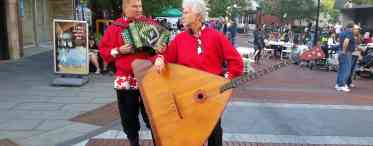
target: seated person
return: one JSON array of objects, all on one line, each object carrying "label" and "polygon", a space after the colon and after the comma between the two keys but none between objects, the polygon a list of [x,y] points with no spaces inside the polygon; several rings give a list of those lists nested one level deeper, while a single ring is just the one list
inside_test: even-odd
[{"label": "seated person", "polygon": [[[94,37],[92,36],[90,36],[89,43],[89,53],[90,63],[91,61],[94,66],[95,66],[96,70],[95,74],[101,74],[100,63],[99,65],[98,57],[99,59],[98,53],[98,49],[97,44]],[[104,63],[103,71],[105,72],[107,69],[107,65]]]}]

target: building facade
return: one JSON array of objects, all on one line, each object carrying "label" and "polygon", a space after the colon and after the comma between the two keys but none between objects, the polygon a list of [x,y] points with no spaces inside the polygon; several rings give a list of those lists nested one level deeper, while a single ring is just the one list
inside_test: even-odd
[{"label": "building facade", "polygon": [[360,25],[363,29],[363,31],[368,31],[372,32],[373,30],[373,14],[372,16],[373,10],[373,6],[354,6],[356,7],[349,8],[345,8],[341,9],[342,15],[342,19],[344,24],[348,24],[349,22],[353,22]]},{"label": "building facade", "polygon": [[5,11],[5,17],[5,21],[0,22],[6,22],[6,35],[8,44],[7,48],[0,46],[0,56],[9,56],[0,58],[1,59],[18,59],[24,56],[23,52],[27,49],[33,47],[51,47],[47,44],[52,40],[52,27],[53,19],[72,19],[74,12],[74,4],[75,0],[2,0],[3,6],[6,9],[0,9]]},{"label": "building facade", "polygon": [[8,37],[7,33],[3,33],[7,31],[6,14],[5,5],[5,1],[0,1],[0,32],[3,32],[1,33],[0,34],[0,60],[10,59],[9,58],[8,38],[6,37]]},{"label": "building facade", "polygon": [[368,31],[373,32],[373,15],[371,15],[373,12],[373,5],[367,5],[369,4],[361,5],[355,5],[354,3],[348,4],[343,0],[336,0],[335,7],[336,8],[341,10],[342,14],[341,20],[342,24],[346,25],[347,24],[353,22],[357,24],[360,24],[363,29],[363,31]]}]

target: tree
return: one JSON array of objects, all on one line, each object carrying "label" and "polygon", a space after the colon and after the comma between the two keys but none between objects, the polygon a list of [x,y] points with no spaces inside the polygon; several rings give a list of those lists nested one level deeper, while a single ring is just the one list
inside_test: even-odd
[{"label": "tree", "polygon": [[209,0],[208,2],[209,12],[209,16],[212,17],[216,17],[225,16],[226,14],[226,9],[227,11],[226,7],[227,9],[231,4],[231,0]]},{"label": "tree", "polygon": [[[98,17],[102,17],[104,11],[108,11],[113,13],[111,15],[112,19],[114,19],[120,16],[122,11],[121,10],[121,4],[122,0],[88,0],[88,7],[93,10],[93,14],[92,14],[94,18]],[[95,12],[97,13],[94,13]]]},{"label": "tree", "polygon": [[275,0],[264,0],[260,2],[259,5],[264,13],[270,15],[277,15],[279,12],[279,1]]},{"label": "tree", "polygon": [[311,20],[315,19],[317,10],[317,8],[316,4],[314,0],[265,0],[260,3],[260,5],[264,13],[276,16],[282,19],[283,20]]},{"label": "tree", "polygon": [[236,2],[235,2],[238,7],[238,10],[240,15],[243,16],[247,15],[250,11],[254,9],[253,7],[254,7],[252,3],[252,0],[236,0]]},{"label": "tree", "polygon": [[[279,4],[280,10],[279,8],[280,12],[279,14],[282,16],[283,19],[288,20],[311,20],[315,19],[317,10],[316,2],[315,4],[314,0],[279,0],[282,2]],[[285,18],[283,17],[286,16]]]},{"label": "tree", "polygon": [[144,12],[145,15],[153,15],[158,14],[164,10],[168,8],[181,8],[181,6],[182,0],[143,0],[143,4]]},{"label": "tree", "polygon": [[[162,11],[168,8],[180,8],[181,6],[182,0],[142,0],[144,13],[145,15],[149,16],[153,15],[158,14]],[[102,10],[109,10],[113,12],[114,14],[113,18],[114,17],[115,18],[121,15],[122,10],[121,9],[122,4],[122,0],[89,0],[89,7],[98,10],[99,13]]]},{"label": "tree", "polygon": [[340,15],[340,11],[334,7],[335,3],[335,0],[323,0],[321,6],[321,12],[326,15],[329,19],[329,21],[333,23],[337,22],[337,16]]}]

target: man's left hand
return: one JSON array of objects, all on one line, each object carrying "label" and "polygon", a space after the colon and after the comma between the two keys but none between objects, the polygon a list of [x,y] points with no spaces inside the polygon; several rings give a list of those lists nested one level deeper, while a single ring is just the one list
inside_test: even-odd
[{"label": "man's left hand", "polygon": [[158,48],[155,48],[156,53],[163,53],[166,49],[166,45],[167,44],[163,43],[158,46],[156,47]]},{"label": "man's left hand", "polygon": [[155,61],[154,66],[158,73],[160,73],[165,69],[165,65],[164,58],[159,56],[160,57],[157,57]]}]

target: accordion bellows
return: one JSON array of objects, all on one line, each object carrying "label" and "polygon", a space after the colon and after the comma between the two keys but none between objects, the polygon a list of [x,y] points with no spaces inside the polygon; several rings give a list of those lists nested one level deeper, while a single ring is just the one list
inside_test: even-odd
[{"label": "accordion bellows", "polygon": [[160,45],[168,43],[170,38],[170,32],[163,26],[158,22],[153,19],[148,18],[144,17],[139,17],[129,24],[128,28],[123,30],[122,34],[123,40],[126,44],[130,44],[134,47],[133,53],[140,52],[154,52],[156,48],[160,48]]}]

